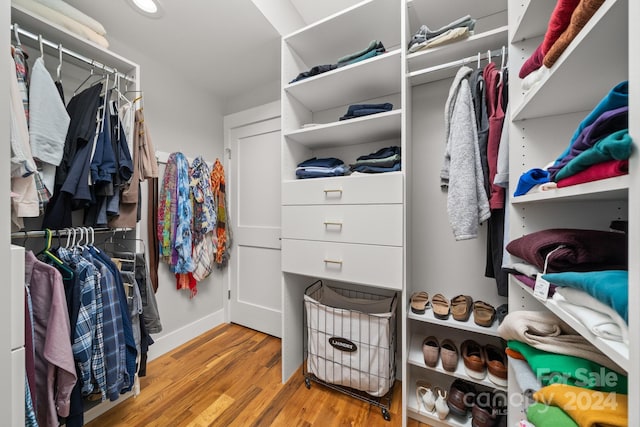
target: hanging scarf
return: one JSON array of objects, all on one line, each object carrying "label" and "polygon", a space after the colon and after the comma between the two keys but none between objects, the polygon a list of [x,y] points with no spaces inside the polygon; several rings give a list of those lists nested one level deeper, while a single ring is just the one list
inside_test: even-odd
[{"label": "hanging scarf", "polygon": [[172,258],[173,271],[176,273],[188,273],[193,271],[193,261],[191,256],[192,250],[192,243],[191,224],[193,215],[189,184],[189,166],[188,161],[182,153],[176,153],[177,185],[176,183],[177,197],[177,203],[174,251]]},{"label": "hanging scarf", "polygon": [[195,280],[199,281],[209,276],[213,269],[215,259],[216,247],[215,241],[216,217],[215,203],[211,186],[211,173],[208,166],[201,156],[197,156],[192,163],[190,174],[190,187],[193,200],[193,247],[192,256],[194,264],[193,275]]},{"label": "hanging scarf", "polygon": [[216,158],[211,176],[211,182],[215,204],[217,208],[216,223],[217,249],[215,261],[219,268],[225,267],[229,258],[229,252],[231,245],[231,230],[227,221],[227,213],[226,188],[223,164]]},{"label": "hanging scarf", "polygon": [[177,218],[176,214],[177,210],[177,174],[176,153],[171,153],[168,158],[166,165],[161,188],[159,193],[158,214],[158,220],[156,224],[156,229],[159,242],[159,259],[165,263],[172,264],[172,254],[174,246],[176,224]]}]

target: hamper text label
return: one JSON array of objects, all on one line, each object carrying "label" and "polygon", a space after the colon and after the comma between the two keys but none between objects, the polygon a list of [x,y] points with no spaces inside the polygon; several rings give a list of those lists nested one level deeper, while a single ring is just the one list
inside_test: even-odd
[{"label": "hamper text label", "polygon": [[350,352],[354,352],[357,350],[357,346],[352,342],[344,338],[338,337],[330,337],[329,340],[330,345],[339,350]]}]

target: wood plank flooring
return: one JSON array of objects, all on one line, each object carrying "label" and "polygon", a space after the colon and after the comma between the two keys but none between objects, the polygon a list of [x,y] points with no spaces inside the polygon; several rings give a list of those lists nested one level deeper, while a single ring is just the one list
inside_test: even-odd
[{"label": "wood plank flooring", "polygon": [[[396,382],[390,410],[391,421],[387,422],[382,417],[380,408],[314,383],[309,390],[305,387],[301,369],[285,384],[281,384],[280,340],[262,333],[233,324],[224,324],[200,336],[180,347],[148,363],[146,376],[141,379],[141,394],[124,401],[98,418],[86,424],[87,427],[157,427],[256,426],[342,426],[393,427],[402,425],[401,396],[401,383]],[[426,426],[410,420],[408,427]]]}]

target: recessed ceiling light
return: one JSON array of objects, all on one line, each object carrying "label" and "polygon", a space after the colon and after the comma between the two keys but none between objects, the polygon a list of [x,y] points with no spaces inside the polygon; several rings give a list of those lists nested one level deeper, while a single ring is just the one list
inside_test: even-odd
[{"label": "recessed ceiling light", "polygon": [[161,5],[158,0],[128,0],[129,2],[137,12],[149,17],[158,18],[162,16],[163,12]]}]

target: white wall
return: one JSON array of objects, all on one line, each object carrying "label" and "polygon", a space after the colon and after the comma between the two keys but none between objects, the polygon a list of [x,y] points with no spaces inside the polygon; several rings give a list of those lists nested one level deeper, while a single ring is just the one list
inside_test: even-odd
[{"label": "white wall", "polygon": [[[110,36],[111,50],[139,64],[141,69],[141,87],[144,92],[144,114],[156,151],[172,152],[180,151],[190,158],[202,155],[209,162],[223,156],[223,116],[221,103],[199,88],[198,82],[190,79],[188,72],[188,59],[175,54],[171,60],[185,60],[185,72],[181,74],[173,73],[160,62],[130,48],[124,43]],[[223,321],[223,297],[226,293],[223,288],[223,271],[215,270],[210,277],[199,283],[197,295],[191,299],[189,291],[177,290],[175,278],[166,264],[161,263],[159,270],[159,284],[156,296],[164,331],[152,336],[156,343],[150,347],[149,358],[153,359],[198,335]],[[146,241],[146,217],[144,213],[140,223],[141,237]],[[161,165],[160,178],[165,168]]]}]

